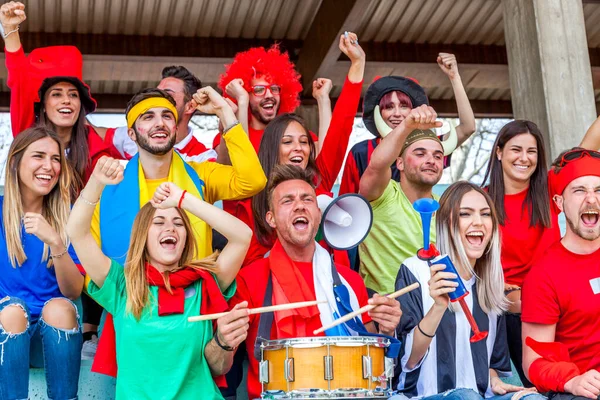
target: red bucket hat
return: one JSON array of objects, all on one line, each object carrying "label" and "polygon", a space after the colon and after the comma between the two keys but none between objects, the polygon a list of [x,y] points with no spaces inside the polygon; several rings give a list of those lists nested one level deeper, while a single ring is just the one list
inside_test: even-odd
[{"label": "red bucket hat", "polygon": [[34,49],[28,56],[25,66],[27,70],[28,81],[25,89],[26,95],[30,97],[35,104],[35,113],[38,117],[42,101],[47,89],[59,82],[68,82],[73,84],[78,90],[80,97],[82,106],[88,114],[95,111],[97,104],[91,95],[89,86],[84,83],[82,78],[83,60],[80,52],[75,46],[52,46]]}]

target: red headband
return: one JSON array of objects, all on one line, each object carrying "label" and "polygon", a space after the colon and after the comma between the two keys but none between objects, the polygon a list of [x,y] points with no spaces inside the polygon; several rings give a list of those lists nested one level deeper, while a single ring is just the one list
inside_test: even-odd
[{"label": "red headband", "polygon": [[[554,168],[550,170],[548,178],[548,183],[551,199],[556,195],[562,195],[566,187],[573,181],[578,178],[585,176],[600,176],[600,159],[584,154],[581,158],[566,163],[564,167],[560,168],[558,172]],[[555,203],[551,201],[552,205],[558,213],[560,212]]]}]

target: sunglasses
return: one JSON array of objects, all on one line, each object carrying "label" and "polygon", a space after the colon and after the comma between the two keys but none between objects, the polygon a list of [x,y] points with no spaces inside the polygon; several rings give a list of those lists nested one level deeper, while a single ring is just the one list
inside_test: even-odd
[{"label": "sunglasses", "polygon": [[252,86],[252,93],[257,96],[264,96],[268,88],[272,94],[280,94],[282,88],[278,85],[273,84],[271,85],[258,85]]},{"label": "sunglasses", "polygon": [[582,158],[585,156],[587,156],[595,158],[600,159],[600,152],[590,150],[582,149],[577,149],[568,152],[564,154],[561,158],[559,165],[560,167],[564,167],[568,163]]}]

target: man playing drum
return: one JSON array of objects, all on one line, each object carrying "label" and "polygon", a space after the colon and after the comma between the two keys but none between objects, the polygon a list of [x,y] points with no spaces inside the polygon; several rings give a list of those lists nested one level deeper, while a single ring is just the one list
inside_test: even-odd
[{"label": "man playing drum", "polygon": [[[402,314],[398,301],[376,294],[369,300],[363,281],[358,274],[346,267],[332,264],[331,257],[314,239],[321,221],[321,212],[318,207],[312,175],[306,171],[291,165],[280,165],[275,168],[269,180],[268,189],[269,210],[266,215],[267,222],[277,233],[277,240],[268,257],[254,262],[241,270],[237,278],[237,292],[230,301],[231,306],[246,300],[250,308],[326,298],[335,298],[332,282],[342,284],[346,289],[347,299],[353,311],[367,304],[378,305],[368,314],[362,314],[362,323],[368,332],[392,336]],[[335,300],[326,304],[293,310],[250,316],[248,336],[246,342],[250,362],[248,374],[248,390],[249,398],[259,397],[261,392],[258,369],[259,361],[255,355],[255,342],[257,337],[270,340],[315,336],[312,331],[330,323],[341,315]],[[360,330],[355,321],[325,331],[326,336],[356,335]]]}]

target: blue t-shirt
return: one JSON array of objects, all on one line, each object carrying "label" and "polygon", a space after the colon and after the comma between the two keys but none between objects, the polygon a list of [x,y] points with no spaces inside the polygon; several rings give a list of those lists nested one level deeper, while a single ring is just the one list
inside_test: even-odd
[{"label": "blue t-shirt", "polygon": [[[3,203],[4,197],[0,195],[0,299],[8,296],[20,298],[26,303],[31,314],[32,322],[37,320],[46,301],[55,297],[64,297],[61,293],[57,281],[54,267],[47,268],[49,256],[42,261],[44,243],[33,234],[27,234],[22,224],[21,241],[27,257],[23,265],[13,267],[7,251],[5,230],[3,218]],[[68,251],[76,265],[79,262],[71,245]]]}]

